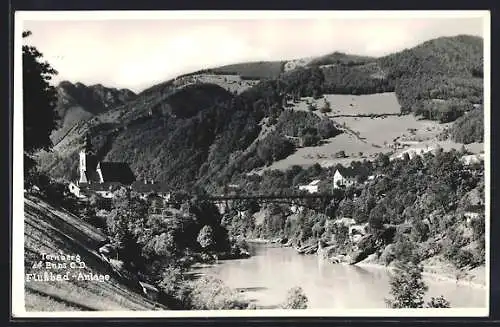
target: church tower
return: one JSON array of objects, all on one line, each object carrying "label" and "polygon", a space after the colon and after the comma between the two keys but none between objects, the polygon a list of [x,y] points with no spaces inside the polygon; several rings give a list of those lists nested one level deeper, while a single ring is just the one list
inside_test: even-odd
[{"label": "church tower", "polygon": [[81,150],[79,154],[79,170],[80,176],[79,183],[89,183],[89,181],[87,177],[87,164],[88,166],[87,158],[93,154],[91,139],[90,135],[87,135],[85,141],[85,145],[84,149]]}]

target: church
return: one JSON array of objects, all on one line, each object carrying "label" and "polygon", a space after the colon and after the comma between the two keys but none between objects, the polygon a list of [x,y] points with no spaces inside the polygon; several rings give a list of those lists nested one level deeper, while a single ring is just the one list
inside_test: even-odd
[{"label": "church", "polygon": [[130,185],[136,180],[134,174],[127,163],[119,162],[108,162],[100,161],[93,150],[90,137],[87,135],[85,147],[79,152],[79,178],[77,183],[70,183],[69,188],[72,193],[79,197],[83,197],[82,191],[92,191],[97,193],[104,197],[112,197],[111,190],[122,185]]}]

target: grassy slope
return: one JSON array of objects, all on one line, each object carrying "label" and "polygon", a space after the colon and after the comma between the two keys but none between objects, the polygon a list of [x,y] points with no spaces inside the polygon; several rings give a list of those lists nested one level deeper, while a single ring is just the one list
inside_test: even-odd
[{"label": "grassy slope", "polygon": [[[103,282],[69,280],[71,281],[53,282],[35,281],[25,283],[25,302],[27,311],[57,311],[61,310],[82,311],[109,310],[153,310],[161,306],[144,298],[138,293],[118,280],[116,276],[107,264],[101,259],[96,250],[106,238],[104,234],[75,216],[67,212],[59,210],[34,197],[26,197],[25,202],[25,273],[42,273],[50,270],[32,268],[33,263],[40,261],[41,253],[56,254],[62,253],[72,255],[80,255],[87,267],[84,271],[101,274],[110,274],[111,280]],[[60,274],[67,270],[59,270]],[[81,269],[72,269],[76,271]]]},{"label": "grassy slope", "polygon": [[94,115],[80,106],[72,106],[74,107],[67,108],[65,112],[64,116],[61,121],[61,127],[52,133],[51,137],[53,144],[57,144],[61,139],[65,137],[70,130],[75,127],[75,125],[79,123],[88,120]]},{"label": "grassy slope", "polygon": [[[391,92],[371,95],[325,95],[326,99],[330,102],[332,111],[329,115],[335,121],[341,125],[345,123],[349,131],[330,139],[322,145],[314,147],[300,148],[293,154],[282,160],[276,162],[265,169],[286,169],[293,165],[311,165],[317,162],[325,166],[340,164],[349,165],[351,161],[374,157],[379,152],[389,152],[393,149],[389,147],[398,136],[400,141],[417,141],[409,148],[417,148],[436,145],[438,144],[446,150],[453,148],[460,149],[463,144],[449,141],[439,141],[435,138],[450,124],[440,124],[436,121],[420,120],[413,115],[397,116],[388,116],[384,118],[348,117],[333,117],[337,115],[376,114],[392,114],[399,113],[399,107],[395,94]],[[307,110],[307,101],[316,102],[318,109],[322,106],[324,100],[320,99],[303,98],[300,102],[294,105],[293,110]],[[484,143],[470,143],[465,148],[475,153],[479,153],[484,147]],[[350,158],[335,158],[335,153],[343,150]],[[411,128],[416,129],[415,133],[409,133]],[[357,137],[351,132],[359,133]],[[317,111],[318,116],[322,114]],[[359,156],[360,151],[363,155]]]},{"label": "grassy slope", "polygon": [[51,138],[55,145],[68,134],[67,133],[79,123],[86,121],[92,117],[135,98],[136,96],[133,92],[127,89],[118,89],[105,87],[99,84],[87,86],[81,83],[74,84],[67,81],[63,81],[57,86],[58,94],[58,102],[56,110],[61,119],[59,128],[52,133]]}]

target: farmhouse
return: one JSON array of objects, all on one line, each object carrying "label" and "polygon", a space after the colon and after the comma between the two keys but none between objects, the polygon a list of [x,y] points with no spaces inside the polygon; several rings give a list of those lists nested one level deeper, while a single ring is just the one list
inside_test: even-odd
[{"label": "farmhouse", "polygon": [[354,184],[355,182],[355,174],[354,170],[350,169],[344,168],[339,167],[336,171],[334,175],[333,180],[334,188],[348,187],[349,186]]},{"label": "farmhouse", "polygon": [[337,225],[342,225],[348,227],[349,227],[356,224],[356,221],[352,218],[346,217],[342,217],[342,218],[335,219],[333,223]]},{"label": "farmhouse", "polygon": [[318,188],[320,180],[315,180],[313,181],[307,185],[301,185],[299,186],[299,190],[304,190],[310,193],[316,193],[318,192]]},{"label": "farmhouse", "polygon": [[462,157],[461,158],[462,163],[465,165],[479,164],[480,163],[484,161],[484,154],[481,154],[477,155],[466,155]]},{"label": "farmhouse", "polygon": [[408,158],[412,159],[417,156],[422,156],[426,153],[436,150],[434,147],[428,146],[424,148],[410,148],[391,158],[391,160],[396,159],[394,158],[403,159],[406,153],[410,157]]}]

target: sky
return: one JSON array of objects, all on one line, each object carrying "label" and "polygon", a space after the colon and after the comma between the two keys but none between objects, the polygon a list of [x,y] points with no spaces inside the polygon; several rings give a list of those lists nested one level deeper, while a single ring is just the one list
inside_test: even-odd
[{"label": "sky", "polygon": [[390,13],[386,15],[362,12],[345,14],[321,12],[307,12],[303,15],[286,13],[259,14],[207,12],[196,15],[192,13],[171,13],[164,15],[135,15],[131,13],[100,16],[95,14],[79,15],[61,12],[45,16],[39,13],[16,17],[22,30],[31,30],[33,35],[22,41],[35,46],[43,53],[44,57],[59,73],[52,83],[67,80],[91,85],[99,83],[109,87],[128,88],[136,92],[181,74],[205,68],[246,61],[287,60],[322,55],[336,51],[362,55],[379,56],[409,48],[436,37],[463,34],[484,36],[484,20],[477,13],[446,16],[434,14],[407,15]]}]

